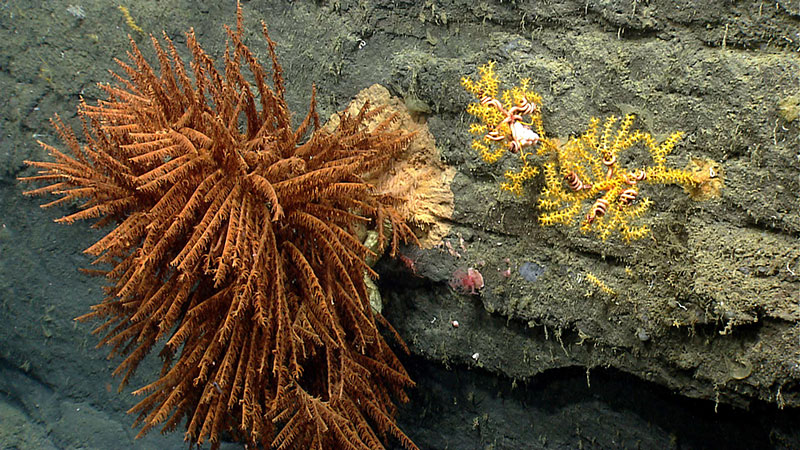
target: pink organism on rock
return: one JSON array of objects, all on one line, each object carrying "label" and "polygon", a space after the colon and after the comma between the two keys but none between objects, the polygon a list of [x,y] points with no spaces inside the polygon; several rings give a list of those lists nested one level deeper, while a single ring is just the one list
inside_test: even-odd
[{"label": "pink organism on rock", "polygon": [[463,294],[469,294],[476,295],[480,289],[484,287],[484,281],[480,272],[476,269],[471,267],[467,269],[457,269],[453,274],[449,282],[450,287]]}]

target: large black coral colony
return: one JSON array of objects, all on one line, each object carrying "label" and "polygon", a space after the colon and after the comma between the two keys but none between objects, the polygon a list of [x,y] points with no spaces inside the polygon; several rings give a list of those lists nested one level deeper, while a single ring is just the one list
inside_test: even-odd
[{"label": "large black coral colony", "polygon": [[80,138],[57,117],[52,120],[66,150],[43,144],[54,162],[27,162],[41,171],[25,180],[47,183],[27,194],[55,194],[61,197],[45,206],[85,200],[77,212],[61,218],[60,222],[97,218],[97,225],[111,231],[85,251],[110,270],[100,271],[109,281],[106,298],[82,318],[104,321],[96,330],[113,354],[126,357],[116,370],[124,385],[145,356],[162,341],[163,370],[156,381],[134,392],[145,397],[129,412],[137,413],[142,435],[154,427],[173,430],[186,418],[187,441],[218,445],[222,433],[252,445],[283,448],[380,448],[389,434],[409,448],[417,448],[394,423],[394,399],[406,400],[404,388],[414,385],[375,324],[390,325],[370,308],[364,275],[377,276],[364,260],[373,253],[356,238],[361,227],[377,229],[380,247],[394,252],[400,242],[416,239],[394,207],[402,200],[376,192],[364,178],[388,167],[413,137],[408,133],[391,130],[389,119],[370,131],[363,124],[377,112],[366,106],[355,116],[342,115],[337,129],[321,131],[312,93],[310,111],[294,130],[284,98],[284,83],[274,44],[263,29],[273,65],[270,75],[242,41],[243,28],[240,10],[235,31],[227,28],[229,40],[222,72],[188,32],[191,76],[170,39],[152,40],[160,67],[156,72],[134,44],[113,85],[102,85],[107,97],[94,105],[81,102],[78,112],[85,126]]}]

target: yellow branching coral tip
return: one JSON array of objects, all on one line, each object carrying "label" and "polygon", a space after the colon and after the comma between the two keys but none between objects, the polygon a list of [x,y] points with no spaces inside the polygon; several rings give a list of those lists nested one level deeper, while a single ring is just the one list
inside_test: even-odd
[{"label": "yellow branching coral tip", "polygon": [[136,23],[127,7],[119,4],[118,9],[123,15],[125,19],[126,23],[132,30],[142,34],[144,34],[144,30]]},{"label": "yellow branching coral tip", "polygon": [[593,274],[589,272],[585,272],[585,279],[594,285],[599,289],[606,294],[610,296],[615,296],[618,294],[604,282],[598,278]]},{"label": "yellow branching coral tip", "polygon": [[539,172],[538,168],[526,164],[518,173],[511,170],[505,172],[504,176],[509,181],[501,183],[501,189],[510,192],[520,197],[523,193],[523,186],[524,182],[536,176]]}]

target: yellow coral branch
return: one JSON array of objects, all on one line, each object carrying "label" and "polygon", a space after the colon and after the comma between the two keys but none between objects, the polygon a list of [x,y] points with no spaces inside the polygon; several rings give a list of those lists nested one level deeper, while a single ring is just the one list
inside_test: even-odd
[{"label": "yellow coral branch", "polygon": [[594,285],[607,295],[611,296],[615,296],[618,294],[604,282],[597,277],[593,274],[589,272],[585,272],[585,279]]},{"label": "yellow coral branch", "polygon": [[123,15],[125,19],[126,23],[132,30],[142,34],[144,34],[144,30],[136,23],[127,7],[119,4],[118,9]]}]

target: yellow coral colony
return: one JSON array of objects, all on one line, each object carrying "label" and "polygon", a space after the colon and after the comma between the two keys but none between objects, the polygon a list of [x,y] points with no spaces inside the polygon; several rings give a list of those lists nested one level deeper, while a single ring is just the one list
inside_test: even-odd
[{"label": "yellow coral colony", "polygon": [[[644,214],[652,202],[638,194],[641,184],[676,184],[682,186],[690,193],[701,191],[705,194],[710,190],[717,195],[722,184],[722,172],[713,168],[706,171],[670,168],[666,166],[666,157],[681,138],[681,132],[674,132],[660,144],[648,133],[630,129],[635,118],[630,114],[621,119],[612,116],[602,121],[593,117],[586,132],[560,146],[555,139],[545,139],[541,119],[541,98],[528,89],[529,82],[523,79],[519,86],[502,92],[502,108],[495,99],[498,91],[499,81],[493,70],[494,62],[478,68],[482,78],[477,83],[465,77],[461,82],[467,90],[479,97],[480,101],[469,105],[466,111],[482,122],[471,124],[470,131],[475,134],[484,134],[483,140],[474,140],[473,146],[488,163],[496,162],[507,150],[518,151],[523,164],[519,172],[508,171],[502,188],[518,195],[522,195],[522,183],[539,172],[527,160],[534,152],[516,143],[514,125],[529,127],[538,134],[536,154],[549,157],[543,165],[545,183],[538,200],[538,206],[542,211],[539,220],[542,225],[571,225],[580,220],[582,231],[595,233],[604,241],[616,231],[627,241],[642,238],[650,232],[646,225],[633,225],[634,220]],[[620,166],[619,157],[623,152],[638,147],[646,150],[654,165],[630,168]],[[523,122],[516,116],[503,113],[526,99],[535,105],[528,122]],[[714,195],[691,195],[691,197],[704,200]]]},{"label": "yellow coral colony", "polygon": [[478,101],[467,106],[467,112],[479,119],[480,123],[470,124],[470,133],[481,136],[473,140],[472,147],[479,152],[482,159],[488,163],[495,163],[508,151],[517,154],[521,162],[521,168],[517,171],[510,170],[505,173],[506,181],[501,184],[501,188],[521,196],[523,183],[538,174],[538,169],[532,165],[529,159],[534,153],[530,148],[537,147],[536,154],[543,155],[553,146],[545,136],[541,118],[541,97],[529,88],[530,82],[527,78],[520,81],[520,85],[499,93],[499,80],[494,71],[494,62],[490,62],[478,69],[481,77],[476,81],[464,76],[461,81],[465,89],[476,96]]},{"label": "yellow coral colony", "polygon": [[[700,183],[690,171],[666,167],[666,157],[681,138],[681,132],[675,132],[659,145],[649,133],[630,130],[634,119],[631,114],[621,119],[611,116],[602,123],[597,119],[592,119],[587,131],[579,137],[570,139],[566,144],[557,148],[555,159],[544,164],[545,186],[539,200],[539,206],[543,211],[540,217],[541,224],[550,225],[559,223],[569,225],[582,217],[581,230],[595,232],[605,241],[616,229],[625,240],[639,239],[647,235],[649,231],[645,225],[633,226],[632,221],[646,212],[651,204],[650,200],[639,195],[638,188],[641,184],[677,184],[689,189]],[[618,157],[622,152],[638,145],[646,149],[653,161],[653,165],[631,169],[620,167]],[[583,204],[592,203],[587,213],[583,215]]]}]

